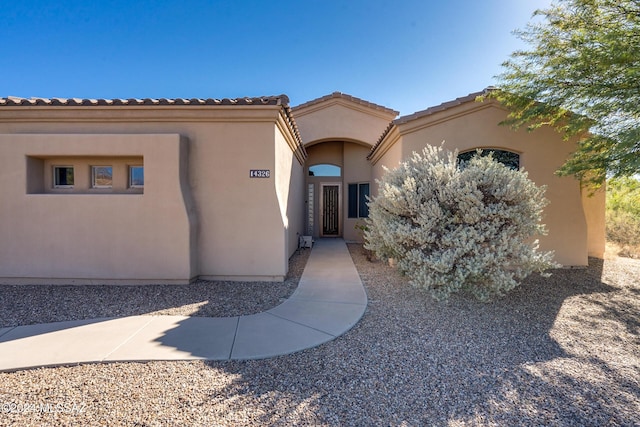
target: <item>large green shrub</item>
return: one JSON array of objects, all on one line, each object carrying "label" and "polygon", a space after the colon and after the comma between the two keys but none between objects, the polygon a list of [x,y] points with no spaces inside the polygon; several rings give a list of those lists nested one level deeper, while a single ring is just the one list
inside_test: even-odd
[{"label": "large green shrub", "polygon": [[543,196],[545,189],[537,186],[527,178],[526,172],[512,170],[489,157],[477,156],[459,166],[455,153],[447,152],[440,147],[427,146],[421,154],[416,153],[408,160],[386,174],[379,183],[379,195],[369,201],[369,217],[365,234],[365,247],[375,252],[379,258],[395,258],[399,270],[408,276],[414,285],[428,289],[436,299],[446,299],[451,293],[466,289],[482,301],[501,296],[518,285],[518,281],[535,271],[541,272],[557,265],[552,262],[553,253],[539,251],[534,236],[545,233],[545,228],[540,222],[543,208],[547,202]]}]

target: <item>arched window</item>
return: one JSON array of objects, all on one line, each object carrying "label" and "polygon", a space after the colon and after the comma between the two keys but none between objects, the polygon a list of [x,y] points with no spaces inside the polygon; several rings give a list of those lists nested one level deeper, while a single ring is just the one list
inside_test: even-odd
[{"label": "arched window", "polygon": [[[480,156],[486,156],[492,153],[494,159],[508,167],[514,170],[518,170],[520,166],[519,154],[514,152],[498,149],[484,149],[480,150]],[[478,150],[470,150],[458,154],[458,161],[462,163],[467,162],[473,157],[478,154]]]},{"label": "arched window", "polygon": [[341,167],[329,164],[319,164],[315,165],[309,167],[309,176],[334,177],[341,177]]}]

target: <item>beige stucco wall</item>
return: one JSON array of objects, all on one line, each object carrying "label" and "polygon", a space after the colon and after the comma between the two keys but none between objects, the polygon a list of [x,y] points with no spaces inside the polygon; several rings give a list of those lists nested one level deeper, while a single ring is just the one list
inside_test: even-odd
[{"label": "beige stucco wall", "polygon": [[[344,159],[343,182],[343,206],[348,207],[348,184],[359,183],[370,183],[370,189],[374,186],[371,177],[371,166],[366,157],[370,151],[370,147],[352,143],[345,143],[343,153]],[[352,218],[348,218],[348,208],[343,209],[343,222],[344,220],[343,235],[344,239],[348,241],[362,241],[361,231],[356,230],[355,225],[363,223],[363,219]]]},{"label": "beige stucco wall", "polygon": [[294,109],[295,118],[303,141],[307,144],[331,140],[354,141],[362,141],[372,146],[393,118],[395,114],[369,108],[341,99],[332,99],[321,104],[299,109]]},{"label": "beige stucco wall", "polygon": [[343,157],[343,142],[339,141],[330,141],[319,144],[312,145],[307,147],[307,151],[308,157],[306,163],[307,168],[313,166],[321,164],[330,164],[344,168]]},{"label": "beige stucco wall", "polygon": [[[281,127],[275,127],[275,168],[276,190],[283,225],[284,253],[283,261],[287,264],[289,258],[298,249],[298,237],[303,234],[304,220],[304,210],[302,201],[304,200],[304,178],[303,171],[304,167],[296,158],[287,141],[287,131]],[[284,268],[285,274],[288,268],[288,263]]]},{"label": "beige stucco wall", "polygon": [[[136,142],[139,134],[170,134],[183,136],[185,143],[182,165],[185,175],[184,181],[167,177],[179,191],[190,194],[192,200],[191,239],[189,230],[180,231],[180,237],[193,245],[190,276],[239,280],[281,280],[287,272],[287,254],[292,252],[292,245],[302,219],[290,221],[287,230],[283,229],[283,211],[293,213],[302,203],[298,190],[285,195],[284,185],[302,171],[299,161],[288,157],[285,149],[274,149],[274,145],[281,147],[284,141],[290,143],[291,135],[278,135],[275,124],[282,120],[281,106],[205,107],[55,107],[3,109],[0,118],[0,133],[41,133],[46,141],[57,134],[109,134],[102,140],[115,140],[120,135]],[[147,201],[149,189],[157,179],[146,171],[151,167],[164,170],[164,163],[150,161],[157,158],[132,149],[135,145],[109,150],[108,155],[144,155],[146,187],[143,195],[109,195],[114,200],[123,197],[138,197]],[[162,216],[165,204],[173,208],[169,193],[158,194],[157,209],[147,213],[145,227],[155,229],[155,234],[171,236],[179,231],[172,223],[158,226],[149,216]],[[249,169],[269,169],[271,178],[249,178]],[[76,155],[74,147],[62,141],[60,147],[67,155]],[[92,144],[87,156],[100,155],[101,144]],[[175,271],[171,263],[149,260],[148,264],[161,263],[164,269]],[[25,163],[24,159],[17,165],[12,164],[9,174],[14,175]],[[136,277],[149,277],[148,272],[132,271]],[[129,251],[125,245],[121,253],[125,258]],[[66,277],[76,277],[72,271],[65,271]],[[179,244],[179,238],[174,236],[171,240]],[[123,215],[117,215],[118,221],[124,221]],[[151,140],[148,150],[156,147]],[[174,160],[177,166],[180,157],[176,155]],[[182,200],[183,210],[188,203]],[[26,184],[21,184],[23,193]],[[132,227],[132,237],[136,228]]]},{"label": "beige stucco wall", "polygon": [[[187,171],[181,161],[188,156],[187,140],[176,134],[154,135],[54,134],[0,134],[0,182],[6,183],[0,189],[0,217],[2,224],[0,231],[0,280],[6,282],[22,279],[27,282],[36,282],[40,279],[72,279],[77,283],[138,279],[154,282],[188,282],[196,273],[196,265],[192,261],[196,243],[191,239],[197,224],[190,205],[191,195],[186,187]],[[66,163],[84,165],[92,162],[98,155],[105,163],[122,156],[143,159],[145,167],[145,193],[109,193],[88,190],[88,175],[76,174],[77,189],[59,190],[55,195],[33,186],[31,195],[27,191],[27,158],[31,159],[31,168],[47,168],[36,175],[44,181],[50,177],[49,159],[58,158]],[[123,177],[116,175],[114,186],[119,186]]]},{"label": "beige stucco wall", "polygon": [[604,186],[597,190],[586,188],[582,188],[582,201],[584,209],[587,227],[588,255],[592,257],[603,258],[605,253],[606,240],[605,225],[606,188]]},{"label": "beige stucco wall", "polygon": [[[472,102],[398,125],[400,137],[394,146],[400,147],[400,156],[405,159],[415,151],[420,151],[426,144],[439,145],[443,143],[445,148],[463,151],[475,148],[499,148],[521,153],[521,166],[527,170],[530,178],[537,184],[547,186],[546,197],[551,201],[545,209],[543,221],[549,230],[548,236],[540,236],[541,250],[554,250],[557,261],[564,265],[577,266],[586,265],[588,252],[596,253],[604,241],[594,232],[593,237],[588,245],[588,226],[584,208],[597,213],[589,216],[592,230],[602,227],[604,223],[599,212],[604,212],[604,206],[598,199],[584,205],[579,182],[572,177],[558,177],[554,173],[574,149],[574,145],[563,141],[559,135],[550,129],[540,129],[535,132],[517,131],[498,125],[506,116],[506,111],[492,103],[484,104]],[[374,170],[379,171],[380,164],[397,165],[398,149],[393,147],[375,163]]]},{"label": "beige stucco wall", "polygon": [[[197,145],[198,155],[191,168],[201,227],[199,237],[200,275],[206,278],[235,278],[279,280],[286,274],[283,257],[285,251],[282,218],[276,192],[276,181],[273,123],[247,123],[225,126],[217,123],[210,126],[210,130]],[[271,171],[270,178],[249,178],[250,169],[266,169]]]},{"label": "beige stucco wall", "polygon": [[376,159],[371,161],[372,179],[371,194],[375,197],[378,193],[378,186],[377,182],[382,179],[383,175],[386,173],[386,169],[390,170],[396,167],[403,161],[402,152],[402,145],[397,127],[394,127],[388,135],[388,142],[384,147],[383,153],[377,153]]}]

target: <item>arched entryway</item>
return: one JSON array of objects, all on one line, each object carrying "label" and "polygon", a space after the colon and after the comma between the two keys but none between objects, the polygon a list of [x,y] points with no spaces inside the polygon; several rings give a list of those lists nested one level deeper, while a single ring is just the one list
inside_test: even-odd
[{"label": "arched entryway", "polygon": [[370,149],[370,145],[348,141],[323,141],[306,147],[308,157],[306,167],[306,233],[315,237],[342,237],[348,240],[357,240],[359,236],[356,227],[366,216],[366,210],[359,208],[368,192],[371,176],[371,167],[366,157]]},{"label": "arched entryway", "polygon": [[[308,224],[308,229],[311,234],[317,233],[321,237],[337,237],[341,235],[340,219],[341,213],[341,194],[342,166],[324,163],[309,165],[308,170],[307,188],[308,194],[308,210],[307,214]],[[316,218],[318,219],[317,230],[315,226]],[[317,198],[317,204],[314,203]]]},{"label": "arched entryway", "polygon": [[[360,225],[367,213],[364,205],[372,179],[372,167],[367,158],[372,148],[393,119],[398,115],[397,111],[339,92],[336,92],[291,108],[308,157],[305,169],[305,233],[317,237],[339,236],[348,241],[361,239],[360,230],[355,227]],[[309,175],[309,167],[329,165],[340,168],[340,175],[321,176],[312,169],[313,174]]]}]

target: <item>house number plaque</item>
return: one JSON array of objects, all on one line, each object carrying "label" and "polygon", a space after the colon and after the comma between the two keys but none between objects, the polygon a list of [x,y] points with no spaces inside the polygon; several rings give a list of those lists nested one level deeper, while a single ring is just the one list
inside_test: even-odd
[{"label": "house number plaque", "polygon": [[270,178],[270,170],[265,170],[259,169],[261,170],[250,170],[250,178]]}]

